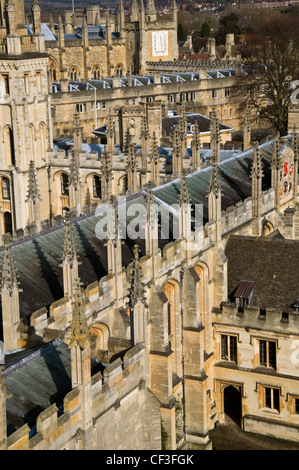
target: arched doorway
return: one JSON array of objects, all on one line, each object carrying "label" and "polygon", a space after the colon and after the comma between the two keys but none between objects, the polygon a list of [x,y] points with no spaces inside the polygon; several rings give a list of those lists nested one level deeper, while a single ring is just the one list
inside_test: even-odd
[{"label": "arched doorway", "polygon": [[241,390],[233,385],[228,385],[224,390],[224,413],[239,426],[241,426],[242,411]]}]

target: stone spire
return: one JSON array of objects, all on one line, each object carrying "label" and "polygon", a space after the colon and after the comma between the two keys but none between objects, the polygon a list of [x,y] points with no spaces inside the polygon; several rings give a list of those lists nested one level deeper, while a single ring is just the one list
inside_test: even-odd
[{"label": "stone spire", "polygon": [[264,176],[261,156],[259,148],[258,142],[256,142],[254,147],[253,162],[252,161],[251,175],[250,176],[252,180],[252,216],[253,220],[252,229],[252,235],[256,236],[260,236],[261,232],[261,226],[262,204],[262,177]]},{"label": "stone spire", "polygon": [[132,3],[130,19],[131,22],[137,22],[139,17],[139,9],[138,2],[137,0],[133,0]]},{"label": "stone spire", "polygon": [[179,203],[179,238],[186,241],[190,240],[191,230],[191,203],[190,198],[187,181],[187,177],[186,170],[183,168],[182,173],[180,192]]},{"label": "stone spire", "polygon": [[32,6],[33,20],[33,28],[34,34],[41,34],[41,9],[38,0],[33,0]]},{"label": "stone spire", "polygon": [[107,241],[106,244],[107,248],[108,268],[108,273],[113,276],[113,293],[115,302],[117,307],[121,307],[123,300],[123,292],[122,269],[122,252],[121,248],[122,242],[120,234],[119,218],[118,215],[117,200],[116,196],[112,195],[109,198],[107,237]]},{"label": "stone spire", "polygon": [[[74,297],[72,313],[71,330],[70,338],[69,343],[69,348],[78,347],[81,351],[90,346],[90,339],[88,327],[85,315],[85,306],[86,304],[82,287],[82,284],[79,277],[74,280]],[[77,378],[76,383],[82,383],[82,378],[81,376],[81,380]]]},{"label": "stone spire", "polygon": [[146,237],[145,242],[146,254],[152,257],[158,253],[158,222],[157,205],[154,199],[153,191],[154,183],[153,181],[149,181],[148,184],[146,204],[146,212],[147,216],[146,223],[145,228],[146,226]]},{"label": "stone spire", "polygon": [[132,191],[135,194],[137,191],[137,162],[136,157],[135,148],[130,136],[130,139],[128,145],[127,167],[126,168],[128,185],[128,189]]},{"label": "stone spire", "polygon": [[138,245],[134,245],[134,254],[132,272],[131,280],[131,284],[129,290],[129,295],[131,306],[135,306],[137,302],[146,303],[145,290],[142,281],[142,271],[140,266],[139,257],[139,249]]},{"label": "stone spire", "polygon": [[181,140],[181,135],[179,126],[176,126],[174,130],[173,137],[173,142],[172,163],[172,171],[174,175],[180,175],[182,171],[183,167],[183,158]]},{"label": "stone spire", "polygon": [[142,281],[142,271],[140,266],[139,257],[139,249],[138,245],[135,245],[131,279],[131,284],[129,290],[130,323],[131,325],[131,340],[132,346],[144,342],[146,337],[146,313],[144,307],[147,306],[146,301],[145,294],[145,290]]},{"label": "stone spire", "polygon": [[28,184],[27,197],[25,201],[29,203],[29,225],[35,224],[39,232],[41,227],[40,212],[40,203],[41,199],[38,187],[37,181],[36,170],[34,161],[31,160],[29,164],[28,179]]},{"label": "stone spire", "polygon": [[107,147],[105,147],[101,155],[101,179],[102,197],[103,199],[107,199],[111,196],[112,192],[112,185],[113,175],[111,157],[107,150]]},{"label": "stone spire", "polygon": [[41,199],[38,187],[36,173],[35,165],[34,161],[31,160],[29,164],[28,181],[28,186],[26,203],[30,200],[35,204],[39,201],[41,201]]},{"label": "stone spire", "polygon": [[156,9],[154,0],[147,0],[146,15],[147,20],[148,22],[152,21],[156,21],[157,17],[156,13]]},{"label": "stone spire", "polygon": [[211,170],[211,174],[209,188],[209,193],[210,193],[214,194],[216,198],[218,198],[220,194],[220,186],[218,170],[217,162],[214,159],[213,161]]},{"label": "stone spire", "polygon": [[192,139],[191,143],[192,153],[192,165],[197,169],[195,170],[200,170],[202,167],[202,162],[200,154],[201,145],[199,128],[197,122],[196,122],[194,126],[193,136]]},{"label": "stone spire", "polygon": [[298,145],[298,140],[296,126],[294,125],[292,137],[291,147],[293,151],[294,155],[294,168],[293,173],[294,177],[293,188],[293,203],[296,207],[297,202],[298,190],[298,162],[299,158]]},{"label": "stone spire", "polygon": [[75,282],[78,277],[78,268],[79,264],[77,253],[71,221],[71,216],[69,212],[65,216],[65,227],[64,244],[62,258],[63,275],[64,291],[64,296],[73,299],[74,295],[74,286]]},{"label": "stone spire", "polygon": [[107,149],[108,153],[112,155],[114,151],[115,133],[113,118],[113,117],[111,114],[111,112],[109,112],[107,130]]},{"label": "stone spire", "polygon": [[159,160],[159,156],[157,140],[155,131],[154,133],[153,131],[152,143],[151,154],[150,158],[151,164],[151,180],[155,181],[157,187],[158,186],[160,185],[160,175]]},{"label": "stone spire", "polygon": [[245,116],[243,130],[243,151],[245,151],[249,149],[250,148],[251,136],[251,126],[250,111],[250,107],[247,103],[245,111]]},{"label": "stone spire", "polygon": [[211,113],[210,132],[210,139],[212,152],[213,156],[213,160],[215,160],[217,164],[218,163],[220,162],[220,145],[221,141],[220,136],[219,119],[216,112],[215,108],[213,105],[212,115]]},{"label": "stone spire", "polygon": [[1,281],[0,285],[2,309],[3,328],[4,346],[5,350],[14,350],[18,348],[18,328],[20,320],[19,293],[23,291],[19,287],[18,279],[10,246],[10,241],[11,237],[8,233],[3,236],[4,250]]},{"label": "stone spire", "polygon": [[182,172],[181,185],[180,190],[180,194],[179,201],[180,205],[185,205],[190,204],[190,199],[188,187],[187,182],[187,174],[186,169],[183,169]]},{"label": "stone spire", "polygon": [[221,194],[219,176],[218,171],[218,167],[216,161],[213,161],[212,165],[208,197],[208,219],[212,224],[212,237],[213,241],[217,243],[221,240]]},{"label": "stone spire", "polygon": [[146,255],[150,257],[151,263],[151,278],[154,282],[158,271],[159,245],[159,238],[158,215],[158,205],[155,201],[153,193],[154,182],[149,180],[148,184],[146,206],[146,219],[145,228],[146,232],[145,241],[145,247]]},{"label": "stone spire", "polygon": [[141,159],[142,157],[142,172],[146,172],[147,170],[147,165],[149,153],[149,148],[150,136],[148,126],[147,116],[143,116],[142,118],[141,125],[141,129],[140,136],[141,142],[142,154]]},{"label": "stone spire", "polygon": [[65,49],[64,48],[65,44],[64,35],[64,28],[62,20],[62,17],[60,13],[59,12],[58,23],[58,38],[59,50]]},{"label": "stone spire", "polygon": [[123,0],[120,0],[119,7],[119,11],[118,16],[119,16],[118,20],[119,24],[119,33],[121,34],[124,28],[125,24],[125,14],[124,9]]},{"label": "stone spire", "polygon": [[83,432],[82,440],[83,444],[83,448],[91,448],[92,432],[92,403],[91,380],[91,365],[90,338],[88,326],[85,313],[86,309],[86,302],[82,285],[78,277],[75,282],[74,291],[74,300],[72,312],[71,328],[69,344],[71,351],[71,364],[72,388],[79,388],[79,402],[81,414],[81,428]]},{"label": "stone spire", "polygon": [[187,126],[186,107],[184,101],[181,106],[180,114],[179,119],[179,125],[178,123],[180,133],[181,147],[181,152],[183,157],[184,157],[187,144]]},{"label": "stone spire", "polygon": [[251,178],[261,178],[264,176],[263,172],[262,161],[258,143],[257,141],[254,146],[254,150],[253,161],[251,169]]},{"label": "stone spire", "polygon": [[280,206],[280,195],[282,160],[280,152],[280,136],[281,135],[277,134],[274,139],[273,144],[273,150],[271,166],[271,186],[274,190],[274,208],[279,210]]},{"label": "stone spire", "polygon": [[80,214],[81,208],[81,196],[80,173],[80,161],[81,141],[81,137],[82,133],[81,129],[79,113],[74,113],[74,128],[73,132],[74,136],[74,147],[72,152],[70,168],[69,181],[69,200],[70,208]]}]

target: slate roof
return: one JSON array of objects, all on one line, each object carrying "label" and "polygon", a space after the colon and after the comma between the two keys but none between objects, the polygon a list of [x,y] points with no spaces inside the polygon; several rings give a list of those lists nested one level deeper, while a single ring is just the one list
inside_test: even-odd
[{"label": "slate roof", "polygon": [[63,404],[63,400],[66,394],[72,389],[71,382],[71,368],[70,351],[65,343],[58,339],[40,347],[33,351],[27,351],[27,355],[6,368],[4,372],[7,391],[12,396],[6,400],[7,418],[7,429],[9,435],[22,426],[27,423],[31,429],[35,426],[37,415],[54,403],[59,407]]},{"label": "slate roof", "polygon": [[[192,125],[196,123],[198,124],[199,132],[201,133],[210,132],[211,119],[205,116],[198,113],[186,113],[187,125]],[[174,129],[179,123],[179,115],[175,116],[170,116],[162,118],[162,127],[168,136],[173,133]],[[220,132],[232,130],[233,129],[226,125],[219,122],[219,128]]]},{"label": "slate roof", "polygon": [[[20,300],[21,316],[27,316],[38,309],[49,305],[63,296],[63,285],[61,264],[64,238],[64,226],[60,225],[18,241],[12,242],[12,252],[16,268],[19,275],[20,287],[24,290],[20,294]],[[79,268],[79,274],[82,282],[85,286],[91,283],[107,274],[107,251],[104,240],[99,240],[96,234],[96,226],[100,218],[94,213],[78,217],[73,221],[74,235],[79,258],[82,264]],[[219,176],[222,194],[221,203],[223,210],[251,196],[251,180],[249,176],[251,170],[253,151],[251,150],[226,160],[218,164]],[[187,182],[190,196],[191,204],[202,204],[204,224],[207,220],[208,214],[207,198],[210,179],[211,166],[187,176]],[[154,189],[154,195],[157,202],[165,207],[167,211],[171,212],[171,205],[179,203],[180,186],[181,180],[177,179]],[[270,188],[271,180],[270,164],[272,159],[273,141],[269,141],[260,147],[264,173],[263,184],[263,190]],[[135,240],[128,236],[122,248],[124,266],[128,265],[133,259],[133,247]],[[135,203],[146,205],[145,190],[127,198],[127,206]],[[161,248],[173,238],[171,232],[168,239],[159,240]],[[137,240],[143,255],[144,253],[144,240]],[[0,266],[2,266],[3,246],[0,250]]]},{"label": "slate roof", "polygon": [[280,237],[256,237],[230,236],[226,246],[225,253],[228,259],[228,294],[233,301],[233,295],[237,287],[242,280],[252,281],[255,282],[251,303],[250,305],[262,308],[270,308],[287,312],[293,312],[293,306],[299,297],[299,240],[287,240]]}]

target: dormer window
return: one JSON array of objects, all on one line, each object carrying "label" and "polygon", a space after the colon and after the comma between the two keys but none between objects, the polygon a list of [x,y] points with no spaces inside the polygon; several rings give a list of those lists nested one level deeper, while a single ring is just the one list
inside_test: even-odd
[{"label": "dormer window", "polygon": [[252,297],[255,284],[255,282],[253,281],[242,280],[238,285],[233,295],[235,303],[238,305],[238,310],[243,310],[246,306],[250,305],[250,304]]}]

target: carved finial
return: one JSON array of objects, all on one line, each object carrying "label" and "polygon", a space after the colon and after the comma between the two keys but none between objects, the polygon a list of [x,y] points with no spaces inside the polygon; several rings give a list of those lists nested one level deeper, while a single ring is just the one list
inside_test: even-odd
[{"label": "carved finial", "polygon": [[280,135],[278,132],[274,138],[273,147],[273,154],[271,166],[272,169],[280,170],[282,167],[282,159],[280,153],[280,145],[279,141],[280,139]]},{"label": "carved finial", "polygon": [[181,184],[180,193],[180,197],[179,201],[181,206],[184,205],[190,204],[190,199],[187,181],[187,174],[186,169],[183,169],[182,172]]},{"label": "carved finial", "polygon": [[212,165],[210,182],[209,189],[209,193],[215,194],[214,195],[217,197],[217,199],[220,194],[220,184],[218,170],[217,162],[213,161]]},{"label": "carved finial", "polygon": [[197,121],[194,125],[193,137],[192,139],[191,146],[197,150],[199,150],[201,145],[200,138],[200,134],[199,129]]},{"label": "carved finial", "polygon": [[69,344],[69,348],[75,346],[79,346],[81,350],[90,345],[89,344],[89,331],[85,315],[85,308],[86,302],[84,297],[84,293],[82,288],[82,284],[79,278],[75,279],[74,292],[74,297],[72,317],[71,328],[71,332]]},{"label": "carved finial", "polygon": [[294,161],[297,161],[298,159],[298,142],[296,126],[294,123],[292,138],[291,146],[294,153]]},{"label": "carved finial", "polygon": [[254,149],[253,161],[251,170],[251,174],[250,176],[251,178],[255,177],[260,178],[264,176],[263,172],[263,168],[261,156],[258,142],[255,142]]},{"label": "carved finial", "polygon": [[29,164],[28,181],[28,186],[27,197],[25,202],[28,202],[30,199],[35,205],[39,200],[41,201],[42,200],[40,196],[37,181],[35,165],[34,161],[31,160]]},{"label": "carved finial", "polygon": [[139,301],[145,304],[146,302],[145,295],[145,291],[144,287],[142,283],[142,271],[140,266],[139,257],[139,249],[138,245],[134,245],[133,253],[134,255],[131,280],[131,285],[129,291],[129,297],[131,305],[133,306]]},{"label": "carved finial", "polygon": [[151,159],[155,161],[156,162],[160,161],[159,160],[158,144],[157,142],[156,133],[154,132],[153,131],[152,144]]},{"label": "carved finial", "polygon": [[63,261],[67,261],[71,266],[75,261],[78,265],[78,258],[77,253],[72,226],[71,223],[72,216],[70,212],[65,213],[65,227],[64,244],[63,253],[62,257]]},{"label": "carved finial", "polygon": [[12,295],[13,291],[17,290],[18,292],[22,292],[18,286],[19,284],[18,279],[10,246],[11,240],[11,236],[12,235],[8,234],[3,235],[4,251],[1,282],[0,287],[1,293],[5,289]]}]

